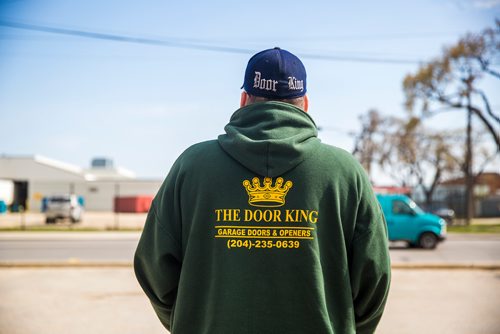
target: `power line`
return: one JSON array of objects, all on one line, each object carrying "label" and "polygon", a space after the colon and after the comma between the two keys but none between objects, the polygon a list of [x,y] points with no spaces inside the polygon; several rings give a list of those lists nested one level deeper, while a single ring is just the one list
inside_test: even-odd
[{"label": "power line", "polygon": [[[259,50],[251,50],[253,49],[230,47],[217,45],[201,44],[173,40],[142,37],[137,37],[81,30],[39,25],[9,21],[0,21],[0,26],[16,29],[49,33],[70,36],[118,42],[179,48],[226,53],[241,54],[253,54]],[[421,61],[405,59],[364,57],[360,56],[343,56],[322,54],[302,53],[297,54],[303,58],[327,61],[339,61],[350,62],[373,63],[398,64],[418,64],[422,63]]]},{"label": "power line", "polygon": [[323,126],[319,125],[317,128],[319,132],[330,131],[340,133],[349,136],[354,136],[356,135],[355,131],[343,129],[344,128],[329,126]]},{"label": "power line", "polygon": [[235,53],[247,53],[252,52],[252,50],[237,48],[218,46],[209,46],[192,43],[156,39],[141,37],[136,37],[121,35],[87,31],[54,27],[29,24],[5,21],[0,21],[0,26],[3,26],[11,28],[35,31],[51,33],[70,36],[74,36],[95,39],[106,40],[118,42],[126,42],[138,44],[155,45],[160,46],[189,48],[202,50]]},{"label": "power line", "polygon": [[[0,44],[2,40],[32,41],[51,41],[60,42],[62,38],[68,38],[68,36],[52,34],[26,34],[22,33],[14,34],[5,33],[0,30]],[[378,52],[376,51],[355,51],[351,50],[349,51],[336,49],[332,49],[327,52],[337,55],[339,57],[351,58],[349,57],[365,57],[377,59],[390,57],[394,57],[397,59],[399,57],[407,57],[409,54],[397,53]],[[174,41],[179,41],[205,45],[212,43],[227,43],[227,41],[221,40],[205,40],[193,38],[170,38]],[[239,39],[239,43],[243,40]]]},{"label": "power line", "polygon": [[453,32],[421,32],[420,33],[408,32],[395,33],[364,35],[359,34],[335,35],[317,35],[300,37],[286,38],[284,40],[291,40],[295,41],[302,40],[305,42],[313,41],[317,41],[336,42],[344,40],[353,41],[357,40],[366,41],[393,40],[398,40],[402,39],[406,40],[411,39],[427,39],[432,38],[455,37],[458,35],[465,33],[463,31],[459,31]]}]

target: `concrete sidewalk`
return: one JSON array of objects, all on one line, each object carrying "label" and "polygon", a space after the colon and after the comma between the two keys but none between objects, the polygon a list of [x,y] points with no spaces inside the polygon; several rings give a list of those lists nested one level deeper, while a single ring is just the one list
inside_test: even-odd
[{"label": "concrete sidewalk", "polygon": [[[51,333],[72,334],[104,333],[109,334],[166,333],[157,319],[147,299],[136,281],[131,268],[45,268],[41,269],[25,268],[0,268],[0,333],[19,334]],[[496,334],[500,325],[500,271],[460,270],[393,270],[392,286],[385,314],[377,332],[385,334],[457,333]]]}]

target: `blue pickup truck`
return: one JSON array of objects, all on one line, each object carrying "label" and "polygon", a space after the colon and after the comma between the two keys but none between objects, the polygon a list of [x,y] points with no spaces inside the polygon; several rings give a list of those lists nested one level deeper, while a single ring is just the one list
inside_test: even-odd
[{"label": "blue pickup truck", "polygon": [[420,247],[426,249],[434,249],[440,241],[444,240],[446,236],[446,224],[445,220],[435,215],[425,212],[421,209],[407,196],[398,194],[377,194],[377,198],[380,203],[385,216],[388,228],[389,241],[407,241],[411,247]]}]

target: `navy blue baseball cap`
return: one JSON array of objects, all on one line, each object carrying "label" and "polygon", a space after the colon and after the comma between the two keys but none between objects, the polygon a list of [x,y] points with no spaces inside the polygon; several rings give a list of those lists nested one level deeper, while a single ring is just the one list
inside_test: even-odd
[{"label": "navy blue baseball cap", "polygon": [[244,82],[242,88],[251,95],[273,99],[291,99],[301,97],[306,94],[306,71],[304,66],[298,57],[285,50],[275,47],[275,48],[262,51],[251,57],[248,63],[245,73]]}]

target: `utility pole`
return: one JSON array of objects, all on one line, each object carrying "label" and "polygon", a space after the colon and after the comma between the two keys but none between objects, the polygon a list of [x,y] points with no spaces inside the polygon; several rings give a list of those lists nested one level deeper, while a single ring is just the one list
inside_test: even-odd
[{"label": "utility pole", "polygon": [[119,229],[119,215],[118,208],[117,204],[120,192],[120,185],[119,183],[115,183],[115,187],[114,206],[114,229],[117,230]]},{"label": "utility pole", "polygon": [[466,220],[466,225],[470,225],[474,214],[474,178],[472,166],[473,162],[472,141],[472,113],[470,91],[467,91],[467,118],[466,141],[465,174],[465,198]]}]

